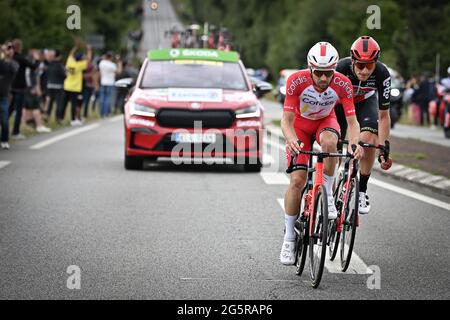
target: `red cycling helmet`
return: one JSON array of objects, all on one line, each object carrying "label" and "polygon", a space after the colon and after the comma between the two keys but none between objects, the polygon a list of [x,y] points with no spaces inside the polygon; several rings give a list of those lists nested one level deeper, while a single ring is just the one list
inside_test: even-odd
[{"label": "red cycling helmet", "polygon": [[363,63],[377,61],[381,53],[380,48],[378,44],[374,39],[369,36],[362,36],[356,40],[352,45],[350,51],[352,59]]}]

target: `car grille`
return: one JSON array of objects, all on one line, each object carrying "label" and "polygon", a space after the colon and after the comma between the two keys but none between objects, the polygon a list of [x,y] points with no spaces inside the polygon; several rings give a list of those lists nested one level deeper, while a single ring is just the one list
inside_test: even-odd
[{"label": "car grille", "polygon": [[191,110],[169,109],[161,109],[157,115],[158,124],[162,127],[177,128],[194,128],[194,121],[201,121],[202,128],[230,128],[235,119],[235,115],[233,111],[227,110]]},{"label": "car grille", "polygon": [[[208,146],[211,151],[214,145],[215,151],[220,152],[218,151],[227,152],[225,151],[235,152],[236,150],[233,144],[223,135],[218,135],[216,144],[210,144],[212,145],[204,143],[198,145],[187,143],[180,144],[172,140],[172,134],[167,134],[161,140],[153,150],[158,151],[172,151],[177,146],[183,146],[185,150],[190,150],[193,152],[204,152]],[[222,144],[221,146],[218,144]]]}]

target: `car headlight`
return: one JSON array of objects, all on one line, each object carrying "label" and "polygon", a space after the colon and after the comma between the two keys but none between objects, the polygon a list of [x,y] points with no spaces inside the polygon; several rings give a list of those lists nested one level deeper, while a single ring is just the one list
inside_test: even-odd
[{"label": "car headlight", "polygon": [[247,108],[236,110],[236,118],[240,119],[245,118],[249,118],[260,117],[261,113],[259,105],[254,105]]},{"label": "car headlight", "polygon": [[281,86],[280,89],[280,93],[284,95],[286,95],[286,86]]},{"label": "car headlight", "polygon": [[157,110],[153,108],[139,104],[132,102],[130,105],[130,110],[129,108],[130,114],[131,115],[135,115],[151,117],[155,117],[156,113]]},{"label": "car headlight", "polygon": [[393,89],[391,89],[391,96],[396,97],[398,97],[400,94],[400,90],[395,88]]}]

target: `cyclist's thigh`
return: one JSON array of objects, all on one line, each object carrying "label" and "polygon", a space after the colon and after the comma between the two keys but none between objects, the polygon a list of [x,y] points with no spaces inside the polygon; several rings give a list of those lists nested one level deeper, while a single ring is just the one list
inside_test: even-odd
[{"label": "cyclist's thigh", "polygon": [[360,125],[360,132],[369,132],[373,134],[378,135],[378,110],[379,112],[378,103],[378,99],[376,95],[373,96],[356,104],[355,106],[357,119]]},{"label": "cyclist's thigh", "polygon": [[337,145],[337,142],[340,136],[340,128],[336,116],[332,113],[327,117],[321,120],[321,124],[319,126],[317,130],[316,137],[317,137],[317,141],[321,146],[321,140],[324,136],[325,132],[327,135],[331,134],[332,138],[330,139],[335,139]]},{"label": "cyclist's thigh", "polygon": [[[297,138],[303,142],[303,146],[302,151],[309,151],[312,149],[311,140],[312,137],[316,131],[316,128],[318,124],[317,121],[302,118],[300,119],[296,119],[294,125],[294,129],[296,133]],[[305,170],[307,168],[309,160],[309,155],[301,154],[297,156],[296,164],[299,165],[304,166]],[[289,153],[288,153],[286,148],[286,153],[288,162],[288,166],[290,165],[291,157]]]}]

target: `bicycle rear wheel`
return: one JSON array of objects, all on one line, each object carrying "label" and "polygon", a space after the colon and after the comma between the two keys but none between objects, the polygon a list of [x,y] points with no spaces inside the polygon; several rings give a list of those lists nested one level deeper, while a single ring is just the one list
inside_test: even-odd
[{"label": "bicycle rear wheel", "polygon": [[306,200],[305,197],[307,193],[306,186],[302,192],[300,212],[299,218],[296,223],[297,243],[296,269],[296,275],[301,276],[303,272],[306,260],[308,245],[308,236],[309,231],[308,227],[309,223],[309,220],[305,221],[300,221],[302,214],[304,213]]},{"label": "bicycle rear wheel", "polygon": [[351,183],[348,191],[349,195],[345,211],[345,216],[341,239],[341,249],[340,253],[341,261],[341,268],[344,273],[348,268],[350,263],[356,235],[357,221],[358,214],[359,210],[359,180],[356,174]]},{"label": "bicycle rear wheel", "polygon": [[340,239],[341,232],[336,231],[338,221],[340,218],[340,214],[342,206],[342,193],[342,188],[344,184],[343,176],[340,176],[338,183],[334,192],[334,199],[336,207],[338,213],[338,217],[331,222],[330,222],[328,238],[328,244],[330,260],[333,261],[335,258],[338,250]]},{"label": "bicycle rear wheel", "polygon": [[312,233],[309,238],[310,275],[313,288],[317,288],[319,285],[322,277],[326,255],[326,246],[328,239],[327,235],[328,231],[328,209],[327,194],[324,186],[322,185],[318,190],[314,203],[314,210],[309,219],[313,219],[312,226],[313,224]]}]

